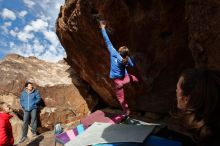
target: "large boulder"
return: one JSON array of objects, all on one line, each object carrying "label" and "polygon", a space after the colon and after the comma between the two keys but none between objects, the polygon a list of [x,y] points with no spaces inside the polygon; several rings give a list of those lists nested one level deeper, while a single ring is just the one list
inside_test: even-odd
[{"label": "large boulder", "polygon": [[55,123],[59,122],[64,123],[69,123],[79,119],[82,116],[88,114],[93,107],[97,104],[97,97],[93,90],[78,77],[74,70],[63,61],[56,63],[49,63],[38,59],[34,57],[30,57],[26,58],[19,55],[13,54],[9,54],[4,60],[0,61],[0,101],[3,101],[11,105],[12,107],[21,118],[23,116],[19,101],[19,97],[21,92],[24,88],[24,83],[28,80],[34,82],[35,87],[38,89],[43,100],[42,105],[40,109],[39,116],[40,121],[39,122],[41,126],[47,129],[52,129]]},{"label": "large boulder", "polygon": [[206,67],[210,69],[218,70],[219,72],[220,68],[220,37],[219,32],[220,34],[220,2],[217,0],[187,0],[186,3],[186,12],[185,16],[188,24],[189,35],[188,36],[189,41],[188,44],[190,48],[197,67]]},{"label": "large boulder", "polygon": [[166,114],[175,103],[175,97],[176,82],[181,71],[186,68],[193,67],[195,63],[192,56],[190,48],[188,46],[189,28],[186,17],[185,0],[172,0],[164,1],[158,0],[148,1],[140,0],[142,1],[121,0],[117,1],[113,0],[66,0],[64,5],[61,6],[60,13],[57,20],[56,27],[56,32],[62,45],[66,51],[67,55],[67,62],[79,73],[80,77],[88,83],[101,97],[104,102],[113,107],[119,107],[115,95],[113,82],[109,78],[109,54],[107,50],[101,34],[97,18],[101,17],[107,20],[107,31],[113,44],[116,49],[123,45],[127,45],[136,63],[136,68],[130,70],[130,72],[135,74],[140,80],[140,87],[133,84],[126,87],[126,97],[132,110],[158,112]]}]

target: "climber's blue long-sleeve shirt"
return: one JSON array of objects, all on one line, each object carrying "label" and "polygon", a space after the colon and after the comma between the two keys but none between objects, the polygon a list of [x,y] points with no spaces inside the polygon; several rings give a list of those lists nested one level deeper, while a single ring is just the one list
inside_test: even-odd
[{"label": "climber's blue long-sleeve shirt", "polygon": [[104,40],[107,46],[108,50],[110,54],[110,60],[111,64],[110,71],[110,78],[120,78],[124,77],[127,73],[126,67],[129,66],[133,67],[134,65],[132,61],[129,56],[128,62],[125,66],[122,62],[123,58],[122,57],[119,53],[113,46],[106,32],[105,28],[103,28],[101,29]]}]

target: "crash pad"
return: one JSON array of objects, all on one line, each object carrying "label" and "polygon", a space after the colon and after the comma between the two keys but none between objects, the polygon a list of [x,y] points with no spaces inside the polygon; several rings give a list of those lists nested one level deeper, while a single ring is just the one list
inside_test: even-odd
[{"label": "crash pad", "polygon": [[122,124],[118,124],[104,123],[96,122],[93,124],[88,128],[81,134],[77,136],[74,140],[71,140],[64,145],[67,146],[82,146],[98,144],[105,143],[109,143],[128,142],[143,143],[147,136],[152,132],[155,127],[156,126],[148,125],[134,125]]}]

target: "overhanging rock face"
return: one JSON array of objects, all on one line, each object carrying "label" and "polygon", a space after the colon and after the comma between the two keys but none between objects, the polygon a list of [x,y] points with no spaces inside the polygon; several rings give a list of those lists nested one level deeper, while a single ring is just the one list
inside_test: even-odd
[{"label": "overhanging rock face", "polygon": [[220,1],[216,0],[209,0],[205,1],[201,0],[188,0],[186,3],[186,18],[188,23],[189,29],[189,37],[188,35],[189,41],[189,46],[192,51],[192,54],[196,64],[196,66],[200,66],[210,68],[208,69],[220,70],[220,18]]},{"label": "overhanging rock face", "polygon": [[[96,20],[97,16],[101,16],[107,20],[107,27],[109,36],[115,48],[125,45],[130,49],[131,55],[135,60],[137,67],[129,71],[134,74],[140,79],[143,86],[133,85],[133,84],[126,86],[126,97],[132,110],[138,110],[165,113],[173,106],[175,106],[175,94],[176,84],[180,72],[186,68],[208,64],[219,69],[219,63],[214,63],[213,59],[220,60],[215,56],[220,54],[216,47],[220,44],[216,41],[210,47],[208,42],[202,42],[202,35],[206,30],[202,30],[207,26],[214,27],[210,34],[214,34],[215,27],[219,33],[219,25],[209,24],[207,20],[212,20],[208,14],[200,15],[201,5],[205,8],[206,13],[208,8],[212,8],[214,1],[204,2],[206,4],[201,4],[202,0],[170,0],[166,1],[156,0],[143,0],[139,1],[125,0],[115,1],[117,0],[66,0],[65,5],[61,7],[59,16],[56,25],[56,31],[61,43],[67,52],[67,62],[80,74],[81,78],[90,84],[93,89],[100,95],[105,102],[111,106],[118,106],[115,96],[113,83],[109,78],[109,55],[100,32],[99,24]],[[210,60],[202,61],[197,57],[199,53],[203,57],[208,55]],[[203,54],[199,49],[194,46],[202,46]],[[217,7],[214,12],[217,19]],[[196,26],[202,26],[201,29],[197,29]],[[206,20],[205,24],[199,24]],[[212,42],[211,38],[206,38]],[[215,51],[210,50],[215,47]],[[201,34],[196,35],[199,31]],[[193,54],[191,53],[192,48]]]}]

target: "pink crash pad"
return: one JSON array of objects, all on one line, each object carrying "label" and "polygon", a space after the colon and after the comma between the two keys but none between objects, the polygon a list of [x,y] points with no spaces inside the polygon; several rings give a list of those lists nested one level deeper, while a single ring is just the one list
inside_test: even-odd
[{"label": "pink crash pad", "polygon": [[94,112],[86,117],[82,119],[81,118],[81,123],[86,126],[87,126],[87,127],[91,125],[95,122],[110,123],[114,124],[119,123],[126,117],[123,115],[115,114],[111,113],[107,113],[100,110],[98,110]]}]

